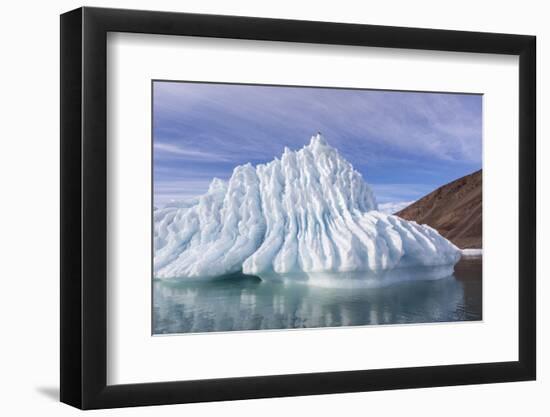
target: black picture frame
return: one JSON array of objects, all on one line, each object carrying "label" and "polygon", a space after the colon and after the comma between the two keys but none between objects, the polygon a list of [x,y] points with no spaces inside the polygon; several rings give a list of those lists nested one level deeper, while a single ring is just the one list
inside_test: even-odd
[{"label": "black picture frame", "polygon": [[[83,7],[61,15],[61,306],[61,401],[82,409],[90,409],[320,394],[532,380],[536,378],[536,117],[536,38],[531,36],[289,20]],[[107,386],[107,267],[107,180],[106,41],[108,32],[121,32],[312,43],[515,55],[519,56],[519,305],[519,361],[437,366],[248,377]]]}]

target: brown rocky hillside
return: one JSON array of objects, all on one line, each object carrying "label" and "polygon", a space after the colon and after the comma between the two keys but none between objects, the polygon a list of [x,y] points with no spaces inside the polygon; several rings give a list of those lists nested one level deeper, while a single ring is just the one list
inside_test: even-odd
[{"label": "brown rocky hillside", "polygon": [[439,233],[451,241],[460,248],[482,248],[482,169],[471,174],[458,179],[439,188],[402,210],[395,214],[407,220],[413,220],[420,224],[427,224],[439,231]]}]

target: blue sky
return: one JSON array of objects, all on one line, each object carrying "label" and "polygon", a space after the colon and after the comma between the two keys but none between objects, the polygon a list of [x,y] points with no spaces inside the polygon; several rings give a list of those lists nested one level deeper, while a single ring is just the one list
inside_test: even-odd
[{"label": "blue sky", "polygon": [[320,131],[331,146],[336,147],[372,187],[379,203],[394,203],[416,200],[439,186],[481,168],[482,152],[482,95],[477,95],[292,87],[154,81],[153,89],[154,204],[160,207],[170,201],[199,195],[205,192],[213,176],[228,180],[234,167],[244,163],[265,163],[280,155],[285,147],[299,149],[309,142],[311,136]]}]

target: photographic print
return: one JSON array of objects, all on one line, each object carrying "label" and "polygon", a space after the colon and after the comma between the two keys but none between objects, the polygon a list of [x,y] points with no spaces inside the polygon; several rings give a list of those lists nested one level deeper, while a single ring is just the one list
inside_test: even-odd
[{"label": "photographic print", "polygon": [[152,89],[153,206],[152,211],[152,318],[154,334],[178,334],[214,332],[272,330],[473,321],[482,320],[482,94],[380,90],[153,80]]}]

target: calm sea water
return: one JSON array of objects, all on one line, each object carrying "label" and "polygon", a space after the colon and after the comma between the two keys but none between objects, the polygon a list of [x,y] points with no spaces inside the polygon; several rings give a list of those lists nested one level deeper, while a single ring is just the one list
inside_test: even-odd
[{"label": "calm sea water", "polygon": [[271,281],[267,282],[253,276],[235,275],[229,278],[205,282],[167,282],[155,280],[153,284],[153,333],[164,334],[252,330],[265,329],[287,329],[411,323],[469,321],[482,320],[482,258],[463,258],[455,267],[454,274],[446,278],[408,280],[381,287],[363,287],[345,288],[316,286],[300,283]]}]

